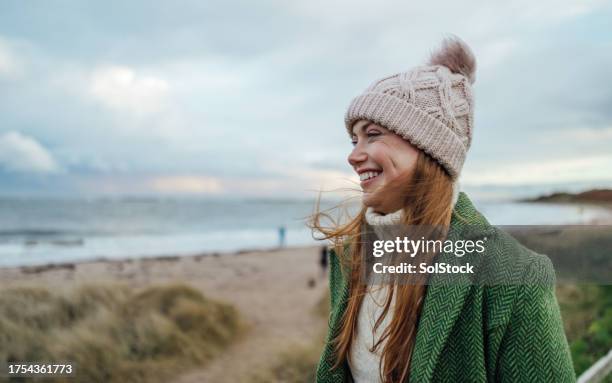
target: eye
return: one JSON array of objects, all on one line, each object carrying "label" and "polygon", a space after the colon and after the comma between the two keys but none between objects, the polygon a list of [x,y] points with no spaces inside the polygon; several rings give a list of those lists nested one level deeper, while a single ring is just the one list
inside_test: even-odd
[{"label": "eye", "polygon": [[353,136],[351,140],[351,144],[354,146],[357,145],[357,140],[356,136]]},{"label": "eye", "polygon": [[381,132],[377,130],[373,129],[368,131],[367,132],[367,136],[370,137],[375,137],[381,135]]}]

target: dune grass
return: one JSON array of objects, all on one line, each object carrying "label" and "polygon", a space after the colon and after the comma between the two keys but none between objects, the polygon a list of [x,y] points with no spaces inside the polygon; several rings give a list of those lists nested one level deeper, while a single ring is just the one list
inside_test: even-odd
[{"label": "dune grass", "polygon": [[244,383],[267,383],[271,382],[280,383],[311,383],[315,381],[316,366],[323,346],[317,347],[318,343],[313,342],[312,344],[304,345],[293,345],[288,347],[284,352],[277,356],[275,363],[269,367],[257,372]]},{"label": "dune grass", "polygon": [[[182,284],[158,285],[136,290],[120,284],[90,284],[56,289],[40,286],[24,286],[0,290],[0,362],[25,361],[49,362],[70,361],[76,364],[77,378],[44,379],[49,382],[161,382],[191,367],[200,366],[218,354],[242,333],[243,326],[238,313],[232,306],[209,299],[193,288]],[[20,382],[35,381],[31,379],[18,378]]]},{"label": "dune grass", "polygon": [[[557,286],[557,294],[563,318],[566,334],[570,347],[575,370],[578,375],[585,371],[608,352],[612,346],[612,285],[578,284],[562,284]],[[612,376],[608,376],[604,381],[612,383]]]}]

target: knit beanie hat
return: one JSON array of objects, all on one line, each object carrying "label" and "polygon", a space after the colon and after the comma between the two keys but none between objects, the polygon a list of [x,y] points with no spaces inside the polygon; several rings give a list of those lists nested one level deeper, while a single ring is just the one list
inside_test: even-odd
[{"label": "knit beanie hat", "polygon": [[353,124],[358,120],[365,119],[389,129],[425,152],[440,163],[454,181],[459,177],[466,155],[471,143],[473,124],[473,97],[471,85],[475,82],[476,61],[469,47],[457,37],[451,37],[444,40],[440,49],[432,54],[427,65],[418,67],[380,79],[369,86],[364,93],[353,99],[345,115],[345,125],[351,137]]}]

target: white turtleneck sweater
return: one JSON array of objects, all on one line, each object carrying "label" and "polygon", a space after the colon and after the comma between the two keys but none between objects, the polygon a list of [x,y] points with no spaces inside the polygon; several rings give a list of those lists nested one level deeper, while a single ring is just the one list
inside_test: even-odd
[{"label": "white turtleneck sweater", "polygon": [[[372,383],[381,382],[379,366],[381,355],[385,342],[381,343],[375,353],[369,351],[382,334],[392,319],[395,302],[395,293],[393,296],[389,310],[378,329],[374,332],[375,323],[382,313],[389,291],[389,285],[369,285],[361,305],[358,317],[357,332],[356,337],[351,347],[351,357],[348,363],[355,383]],[[402,210],[383,215],[376,212],[369,207],[366,211],[366,220],[371,226],[384,225],[392,225],[400,223],[402,215]],[[453,195],[452,206],[454,207],[458,199],[459,189],[459,183],[454,183],[453,188]]]}]

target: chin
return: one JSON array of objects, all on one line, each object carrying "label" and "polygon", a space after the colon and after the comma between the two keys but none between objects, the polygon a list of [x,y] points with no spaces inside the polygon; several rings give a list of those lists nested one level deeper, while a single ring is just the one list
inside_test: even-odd
[{"label": "chin", "polygon": [[373,204],[373,200],[372,202],[373,197],[371,192],[364,192],[362,196],[362,204],[368,207],[375,207],[371,204]]},{"label": "chin", "polygon": [[366,206],[375,208],[374,204],[375,204],[377,200],[380,204],[380,198],[376,198],[378,193],[382,193],[382,183],[378,183],[374,184],[368,185],[366,189],[362,189],[362,203]]}]

